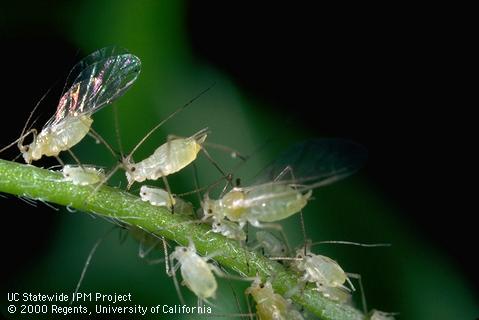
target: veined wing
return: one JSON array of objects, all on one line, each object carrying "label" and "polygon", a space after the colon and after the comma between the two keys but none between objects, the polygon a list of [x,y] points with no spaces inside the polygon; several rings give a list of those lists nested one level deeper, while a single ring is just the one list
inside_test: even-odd
[{"label": "veined wing", "polygon": [[346,177],[352,174],[361,168],[367,158],[367,152],[365,148],[358,144],[348,140],[332,138],[325,138],[321,139],[313,139],[295,144],[280,154],[280,156],[261,171],[254,181],[254,185],[269,183],[276,181],[280,183],[305,184],[309,186],[317,187],[331,183]]},{"label": "veined wing", "polygon": [[68,116],[76,116],[86,113],[93,113],[97,111],[102,107],[114,101],[125,93],[134,82],[138,76],[141,68],[141,63],[138,57],[127,53],[108,56],[108,54],[113,53],[112,49],[105,48],[92,54],[78,64],[73,68],[78,68],[85,67],[76,78],[68,91],[61,97],[55,114],[47,123],[45,127],[52,125],[61,121]]}]

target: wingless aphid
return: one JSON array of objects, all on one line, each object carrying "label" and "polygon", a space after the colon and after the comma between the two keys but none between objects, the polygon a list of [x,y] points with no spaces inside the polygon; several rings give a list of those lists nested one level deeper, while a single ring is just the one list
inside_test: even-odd
[{"label": "wingless aphid", "polygon": [[92,185],[100,183],[105,177],[104,170],[96,168],[91,166],[87,166],[65,165],[62,170],[62,172],[65,181],[69,181],[76,185],[86,186],[87,185]]},{"label": "wingless aphid", "polygon": [[[17,144],[26,163],[38,160],[43,156],[54,156],[58,158],[60,152],[68,150],[78,143],[89,133],[93,120],[91,116],[103,107],[113,102],[124,94],[136,80],[140,72],[141,63],[139,58],[120,48],[114,47],[106,47],[91,54],[78,63],[69,74],[79,73],[68,90],[59,101],[55,115],[49,120],[38,134],[36,129],[29,129],[26,133],[25,131],[32,114],[25,125]],[[31,133],[33,134],[33,141],[28,145],[23,145],[24,138]]]},{"label": "wingless aphid", "polygon": [[290,302],[280,295],[274,292],[271,283],[267,280],[264,284],[258,276],[250,287],[246,289],[246,294],[251,295],[256,303],[256,312],[258,319],[263,320],[301,320],[304,318],[299,311],[295,309]]},{"label": "wingless aphid", "polygon": [[347,281],[354,291],[354,288],[346,273],[337,262],[328,257],[321,255],[313,254],[309,248],[299,248],[296,254],[296,258],[292,262],[292,267],[303,274],[302,281],[315,283],[318,291],[322,292],[323,295],[333,300],[344,302],[349,299],[349,293],[350,289],[344,285]]},{"label": "wingless aphid", "polygon": [[262,230],[258,230],[255,234],[256,239],[257,243],[251,248],[254,250],[261,248],[263,250],[263,254],[268,257],[282,257],[288,255],[288,246],[282,241],[277,237],[271,233],[267,231]]},{"label": "wingless aphid", "polygon": [[[365,149],[352,142],[339,139],[316,139],[297,144],[285,151],[278,159],[265,169],[260,176],[259,183],[251,186],[242,188],[236,187],[217,200],[210,199],[207,193],[202,204],[205,219],[212,217],[217,221],[221,221],[226,218],[231,221],[237,222],[241,229],[247,222],[256,227],[263,227],[262,223],[267,223],[279,221],[301,211],[311,197],[312,189],[326,185],[348,176],[357,170],[362,164],[366,157]],[[283,179],[288,175],[292,176],[287,180]]]},{"label": "wingless aphid", "polygon": [[146,201],[155,206],[161,206],[169,208],[170,210],[172,207],[175,213],[193,216],[194,212],[192,204],[174,195],[170,196],[168,192],[164,189],[146,186],[142,186],[140,189],[140,198],[144,201]]},{"label": "wingless aphid", "polygon": [[188,165],[196,159],[197,155],[202,150],[202,144],[205,140],[207,136],[207,129],[203,129],[192,136],[187,138],[173,138],[156,149],[152,155],[142,161],[135,163],[132,159],[131,154],[122,160],[122,164],[125,170],[129,188],[135,182],[142,182],[146,180],[156,180],[162,177],[165,177],[171,174],[179,171]]},{"label": "wingless aphid", "polygon": [[[194,243],[190,240],[188,247],[181,246],[177,246],[170,256],[170,260],[172,267],[172,274],[176,282],[175,273],[179,267],[183,280],[183,284],[187,286],[200,300],[205,301],[210,298],[214,298],[217,288],[217,283],[213,272],[221,275],[221,271],[214,265],[206,261],[210,258],[198,256]],[[177,288],[181,300],[183,300],[178,288]],[[174,260],[177,260],[177,264],[173,265]]]}]

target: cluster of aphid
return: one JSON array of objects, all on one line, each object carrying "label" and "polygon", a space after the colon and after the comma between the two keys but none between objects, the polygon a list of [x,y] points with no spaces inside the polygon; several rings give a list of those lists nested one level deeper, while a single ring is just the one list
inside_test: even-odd
[{"label": "cluster of aphid", "polygon": [[[311,243],[306,242],[292,257],[285,236],[277,222],[301,212],[310,199],[313,189],[329,184],[350,175],[359,169],[366,157],[366,152],[361,146],[349,141],[338,139],[318,139],[299,143],[288,149],[258,175],[254,183],[246,187],[236,186],[229,188],[227,184],[218,199],[211,199],[207,191],[201,203],[200,218],[191,220],[211,224],[211,231],[245,244],[247,240],[246,228],[248,224],[258,229],[255,234],[256,241],[250,246],[251,250],[262,250],[263,254],[273,260],[280,260],[291,269],[301,274],[301,283],[285,296],[293,295],[310,282],[325,296],[340,303],[351,303],[351,292],[355,290],[350,280],[351,274],[346,273],[337,262],[325,256],[311,253]],[[127,156],[122,156],[120,164],[107,174],[103,170],[81,164],[70,150],[88,134],[93,135],[99,141],[105,141],[91,129],[93,113],[116,100],[133,84],[140,72],[140,59],[122,49],[110,47],[92,53],[75,66],[71,73],[77,75],[61,98],[56,112],[39,133],[34,129],[26,130],[29,119],[16,143],[27,164],[44,156],[55,156],[63,166],[62,173],[65,180],[77,185],[92,185],[95,192],[102,185],[120,168],[125,170],[129,188],[135,182],[163,179],[166,190],[143,185],[140,190],[140,198],[155,206],[165,207],[173,213],[195,216],[193,205],[172,194],[165,177],[183,169],[195,160],[199,152],[203,151],[210,158],[204,149],[207,132],[205,128],[189,138],[171,137],[149,157],[135,164],[131,156],[151,133],[164,123],[163,121],[147,134]],[[203,302],[215,296],[217,284],[213,273],[224,276],[224,272],[208,260],[213,256],[202,257],[198,254],[191,240],[188,246],[177,246],[167,261],[167,272],[173,276],[179,268],[185,285]],[[303,319],[302,313],[295,309],[290,300],[274,292],[270,280],[262,280],[258,275],[246,291],[256,303],[256,316],[260,319]],[[58,156],[61,151],[68,151],[79,164],[65,166]],[[367,317],[372,320],[394,319],[392,315],[372,310]],[[264,228],[272,228],[278,230],[282,236],[281,240]],[[33,133],[33,141],[27,145],[23,145],[24,138]],[[112,148],[105,142],[109,150],[116,155]]]}]

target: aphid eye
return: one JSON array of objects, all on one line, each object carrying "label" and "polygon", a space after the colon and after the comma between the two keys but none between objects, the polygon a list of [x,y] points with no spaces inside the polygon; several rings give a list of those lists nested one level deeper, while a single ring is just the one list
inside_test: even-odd
[{"label": "aphid eye", "polygon": [[219,226],[221,226],[221,223],[218,222],[216,225]]},{"label": "aphid eye", "polygon": [[28,152],[29,150],[29,146],[26,146],[24,150],[26,151],[24,152]]},{"label": "aphid eye", "polygon": [[136,167],[131,167],[130,171],[133,172],[136,170]]},{"label": "aphid eye", "polygon": [[301,254],[298,254],[297,257],[298,259],[302,259],[303,258]]},{"label": "aphid eye", "polygon": [[264,288],[264,284],[260,284],[259,286],[260,288]]},{"label": "aphid eye", "polygon": [[211,213],[213,212],[212,209],[208,209],[208,213],[212,214]]},{"label": "aphid eye", "polygon": [[144,192],[141,194],[146,196],[147,194],[148,193]]},{"label": "aphid eye", "polygon": [[182,248],[183,253],[184,252],[187,252],[187,248],[183,247],[185,248]]},{"label": "aphid eye", "polygon": [[65,176],[68,177],[71,175],[67,173],[66,172]]}]

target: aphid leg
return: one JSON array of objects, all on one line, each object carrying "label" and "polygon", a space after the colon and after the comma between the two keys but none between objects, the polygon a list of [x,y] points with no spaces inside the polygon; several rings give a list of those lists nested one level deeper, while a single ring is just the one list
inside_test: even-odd
[{"label": "aphid leg", "polygon": [[[244,281],[252,281],[256,278],[254,277],[244,277],[232,275],[225,272],[222,269],[215,265],[211,263],[208,264],[210,268],[217,276],[228,279]],[[206,258],[211,255],[207,255],[209,256],[205,256],[205,258],[209,259],[211,258]],[[220,254],[218,251],[216,255]]]},{"label": "aphid leg", "polygon": [[169,262],[171,266],[171,269],[166,273],[173,278],[174,285],[181,304],[184,305],[185,305],[185,301],[180,289],[180,287],[178,281],[176,277],[176,272],[180,266],[180,262],[178,262],[175,264],[173,264],[173,257],[171,254],[169,257]]},{"label": "aphid leg", "polygon": [[60,159],[58,155],[54,157],[56,158],[55,159],[59,162],[61,166],[65,166],[65,163]]},{"label": "aphid leg", "polygon": [[[278,181],[279,180],[287,174],[290,174],[293,184],[296,185],[296,180],[293,169],[292,167],[288,165],[275,177],[274,181]],[[304,243],[306,244],[306,238],[307,240],[303,211],[302,213],[302,208],[299,212],[301,231],[302,231]],[[306,254],[306,246],[305,244],[304,249],[305,250],[304,254]],[[287,243],[286,244],[289,252],[290,249]]]},{"label": "aphid leg", "polygon": [[100,143],[101,143],[105,146],[115,159],[116,159],[118,155],[113,149],[109,143],[98,133],[91,127],[90,126],[90,130],[88,133],[90,136]]},{"label": "aphid leg", "polygon": [[[352,278],[357,280],[359,285],[359,288],[361,292],[361,301],[363,309],[364,314],[367,314],[368,310],[367,305],[366,298],[362,281],[362,278],[360,274],[352,273],[346,273],[347,277],[348,276],[347,280],[350,285],[352,285],[350,279],[348,278]],[[354,291],[354,287],[352,287],[353,289]]]},{"label": "aphid leg", "polygon": [[166,177],[162,172],[160,168],[159,171],[167,192],[170,199],[170,203],[172,204],[170,210],[171,208],[171,213],[174,214],[174,206],[173,204],[175,201],[172,194],[170,186]]},{"label": "aphid leg", "polygon": [[90,194],[85,198],[84,203],[88,203],[87,202],[90,198],[91,197],[98,192],[98,191],[103,185],[107,183],[110,178],[115,174],[118,169],[122,167],[122,164],[120,163],[112,169],[108,175],[106,175],[102,181],[100,181]]},{"label": "aphid leg", "polygon": [[123,148],[120,137],[121,137],[120,132],[119,118],[117,105],[116,104],[111,107],[113,107],[114,119],[115,129],[115,133],[117,145],[119,149],[121,156],[123,156]]},{"label": "aphid leg", "polygon": [[85,171],[85,169],[83,165],[81,163],[78,157],[69,149],[67,150],[70,155],[80,167],[82,169]]}]

